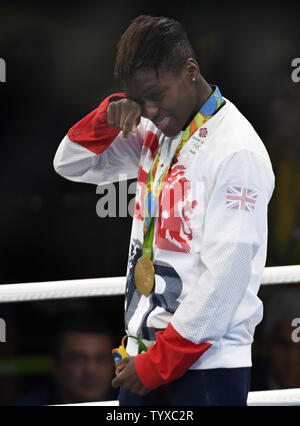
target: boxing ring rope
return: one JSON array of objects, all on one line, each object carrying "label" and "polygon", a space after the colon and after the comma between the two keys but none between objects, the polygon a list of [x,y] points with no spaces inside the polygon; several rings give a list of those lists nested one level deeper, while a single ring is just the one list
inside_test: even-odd
[{"label": "boxing ring rope", "polygon": [[[80,279],[57,281],[10,284],[4,284],[0,285],[0,303],[55,299],[82,297],[107,296],[123,295],[125,291],[125,285],[126,277],[109,277],[111,278]],[[292,266],[266,267],[264,271],[262,283],[263,285],[291,283],[300,282],[300,265],[290,265]]]},{"label": "boxing ring rope", "polygon": [[[4,284],[0,285],[0,303],[29,301],[83,297],[110,296],[123,295],[125,291],[125,285],[126,277],[111,277],[106,278],[71,280],[9,284]],[[300,389],[290,389],[267,391],[262,391],[250,392],[248,398],[248,406],[261,406],[284,405],[289,406],[296,405],[300,406]],[[300,265],[290,265],[292,266],[268,267],[265,268],[262,281],[263,285],[283,284],[292,283],[300,283]],[[103,406],[118,406],[118,401],[105,401],[76,404],[70,404],[68,405]]]},{"label": "boxing ring rope", "polygon": [[[300,406],[300,388],[293,389],[273,390],[265,391],[261,391],[249,392],[248,396],[247,405],[250,406]],[[119,405],[118,401],[103,401],[101,402],[94,402],[74,404],[64,404],[60,406],[68,405],[73,406],[117,406]]]}]

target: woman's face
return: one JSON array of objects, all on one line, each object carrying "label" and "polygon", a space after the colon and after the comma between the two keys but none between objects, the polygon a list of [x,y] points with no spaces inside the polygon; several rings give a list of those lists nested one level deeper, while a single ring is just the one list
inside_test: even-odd
[{"label": "woman's face", "polygon": [[186,128],[197,112],[197,92],[193,83],[191,73],[185,65],[180,73],[176,74],[171,71],[159,70],[158,76],[154,70],[144,70],[138,71],[127,86],[126,96],[140,104],[142,109],[142,116],[151,120],[167,137],[173,137]]}]

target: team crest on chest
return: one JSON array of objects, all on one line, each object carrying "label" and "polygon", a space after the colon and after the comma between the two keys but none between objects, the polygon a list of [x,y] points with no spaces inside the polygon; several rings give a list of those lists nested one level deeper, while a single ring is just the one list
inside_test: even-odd
[{"label": "team crest on chest", "polygon": [[200,128],[199,133],[200,138],[205,138],[208,134],[207,128]]},{"label": "team crest on chest", "polygon": [[207,130],[205,129],[199,129],[202,130],[206,130],[205,136],[204,136],[200,138],[196,135],[193,136],[191,143],[191,147],[190,152],[194,154],[196,154],[201,148],[206,141],[202,138],[206,137],[207,133]]}]

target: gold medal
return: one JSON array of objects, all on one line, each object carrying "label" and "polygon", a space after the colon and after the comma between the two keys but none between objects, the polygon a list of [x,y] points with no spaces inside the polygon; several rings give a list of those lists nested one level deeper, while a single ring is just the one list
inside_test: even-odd
[{"label": "gold medal", "polygon": [[154,285],[155,278],[154,271],[154,267],[153,263],[150,259],[145,257],[140,257],[136,264],[134,273],[135,283],[138,290],[141,294],[148,295],[152,292]]}]

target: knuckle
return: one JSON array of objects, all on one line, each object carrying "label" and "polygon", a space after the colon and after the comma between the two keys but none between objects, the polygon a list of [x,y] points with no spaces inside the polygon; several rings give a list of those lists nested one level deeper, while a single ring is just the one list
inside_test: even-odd
[{"label": "knuckle", "polygon": [[122,99],[119,101],[120,106],[121,105],[125,108],[129,106],[130,102],[130,100],[126,98]]},{"label": "knuckle", "polygon": [[126,106],[130,111],[134,111],[137,112],[142,109],[141,108],[140,105],[136,102],[130,99],[126,99],[127,103],[126,101]]},{"label": "knuckle", "polygon": [[115,109],[116,108],[111,107],[111,104],[110,104],[107,110],[107,119],[108,123],[112,123],[114,121]]},{"label": "knuckle", "polygon": [[111,102],[108,106],[107,111],[109,114],[115,111],[116,107],[116,103],[115,102]]},{"label": "knuckle", "polygon": [[125,103],[122,107],[122,112],[125,112],[123,113],[128,114],[131,110],[130,104],[129,106],[128,103]]}]

